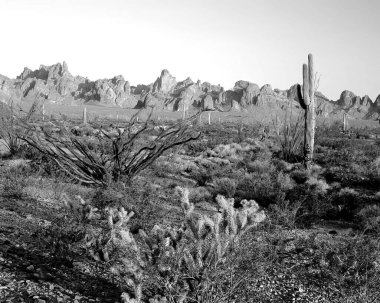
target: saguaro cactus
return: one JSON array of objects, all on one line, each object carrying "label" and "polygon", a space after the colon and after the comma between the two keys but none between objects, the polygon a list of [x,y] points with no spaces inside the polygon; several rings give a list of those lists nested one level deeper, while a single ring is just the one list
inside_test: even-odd
[{"label": "saguaro cactus", "polygon": [[343,113],[343,131],[347,131],[348,127],[348,123],[347,114],[345,113]]},{"label": "saguaro cactus", "polygon": [[305,121],[304,144],[304,163],[306,168],[309,168],[313,158],[314,143],[315,129],[315,104],[314,97],[315,91],[314,80],[314,76],[313,55],[309,53],[308,58],[308,64],[303,64],[303,83],[302,92],[300,85],[297,86],[298,96],[302,107],[305,111]]}]

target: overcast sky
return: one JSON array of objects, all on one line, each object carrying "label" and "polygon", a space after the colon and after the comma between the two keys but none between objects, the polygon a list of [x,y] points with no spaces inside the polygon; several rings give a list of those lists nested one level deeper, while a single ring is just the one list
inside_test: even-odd
[{"label": "overcast sky", "polygon": [[199,79],[231,88],[237,80],[247,80],[262,85],[269,83],[275,88],[285,89],[302,80],[302,63],[306,62],[308,53],[314,53],[315,69],[321,76],[319,89],[330,99],[338,99],[341,92],[347,89],[361,96],[367,94],[374,100],[380,93],[380,0],[173,0],[0,0],[0,25],[1,31],[0,74],[13,78],[20,74],[25,66],[36,70],[40,64],[49,65],[66,60],[71,74],[85,76],[93,80],[112,77],[120,74],[133,85],[152,83],[165,67],[178,81],[190,77],[195,81]]}]

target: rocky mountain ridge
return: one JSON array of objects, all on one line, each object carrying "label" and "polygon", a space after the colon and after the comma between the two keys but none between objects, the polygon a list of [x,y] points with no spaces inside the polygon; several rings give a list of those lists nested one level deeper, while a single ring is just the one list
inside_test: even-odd
[{"label": "rocky mountain ridge", "polygon": [[[237,81],[232,89],[226,90],[219,85],[213,85],[208,82],[194,81],[189,78],[179,82],[165,68],[156,81],[148,85],[141,84],[133,87],[121,76],[116,76],[111,79],[101,79],[93,81],[81,76],[74,76],[69,72],[67,63],[63,62],[50,66],[41,65],[39,69],[33,71],[28,68],[24,68],[23,72],[15,79],[0,75],[0,101],[7,102],[13,100],[26,101],[37,98],[60,104],[74,105],[88,103],[129,108],[139,108],[153,106],[158,109],[174,111],[183,110],[204,110],[237,111],[252,110],[256,107],[262,107],[270,109],[283,109],[287,107],[290,101],[295,102],[297,108],[298,99],[296,85],[291,86],[288,90],[272,89],[271,84],[266,84],[261,87],[255,83],[241,80]],[[360,97],[345,89],[341,94],[340,98],[336,101],[330,100],[321,93],[316,91],[316,106],[317,114],[327,117],[344,111],[354,118],[374,119],[380,119],[380,95],[373,102],[368,96]]]}]

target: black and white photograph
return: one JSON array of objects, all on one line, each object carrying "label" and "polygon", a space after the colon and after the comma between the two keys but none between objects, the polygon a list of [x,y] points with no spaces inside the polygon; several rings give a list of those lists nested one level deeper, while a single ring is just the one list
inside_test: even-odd
[{"label": "black and white photograph", "polygon": [[380,303],[380,0],[0,0],[0,303]]}]

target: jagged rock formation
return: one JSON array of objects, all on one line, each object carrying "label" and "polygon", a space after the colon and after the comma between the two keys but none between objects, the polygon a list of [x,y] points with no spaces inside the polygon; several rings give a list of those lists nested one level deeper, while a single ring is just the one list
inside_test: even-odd
[{"label": "jagged rock formation", "polygon": [[[37,97],[52,102],[63,104],[78,104],[90,102],[96,104],[129,108],[140,108],[153,107],[160,110],[180,111],[199,110],[241,111],[254,110],[259,107],[270,111],[277,110],[285,110],[289,104],[295,104],[294,108],[299,110],[299,103],[296,85],[291,86],[288,90],[272,89],[271,85],[266,84],[261,87],[254,83],[242,80],[237,81],[232,89],[226,90],[219,85],[214,85],[208,82],[194,81],[190,78],[177,82],[176,78],[170,74],[169,70],[164,69],[154,83],[133,86],[121,76],[116,76],[111,79],[101,79],[93,81],[81,76],[74,76],[69,72],[67,63],[63,62],[50,66],[41,65],[37,70],[26,69],[15,79],[10,79],[0,74],[0,101],[7,102],[11,100],[23,100],[29,102]],[[337,101],[330,100],[320,92],[316,92],[315,98],[317,115],[327,117],[332,114],[338,114],[341,110],[349,113],[352,117],[372,119],[380,119],[380,94],[374,102],[367,96],[361,98],[352,92],[345,90]]]},{"label": "jagged rock formation", "polygon": [[164,69],[161,73],[160,77],[158,77],[153,86],[153,92],[159,92],[168,93],[172,91],[176,85],[177,83],[175,77],[174,77],[170,74],[168,70]]},{"label": "jagged rock formation", "polygon": [[21,98],[21,93],[17,86],[17,84],[12,80],[5,76],[1,75],[0,76],[0,101],[7,103],[10,100],[15,99],[17,100]]},{"label": "jagged rock formation", "polygon": [[[370,104],[368,112],[365,117],[365,118],[370,119],[379,120],[380,122],[380,95],[378,95],[375,101],[371,104]],[[363,102],[364,104],[364,101]]]},{"label": "jagged rock formation", "polygon": [[276,95],[272,88],[270,84],[266,84],[260,88],[260,91],[258,95],[257,96],[256,105],[259,106],[263,106],[268,105],[276,101],[277,100]]},{"label": "jagged rock formation", "polygon": [[111,79],[106,79],[98,80],[94,82],[79,76],[75,77],[70,74],[67,64],[64,62],[49,66],[41,65],[39,69],[34,71],[28,68],[24,68],[23,72],[14,80],[10,80],[4,77],[0,78],[0,96],[3,99],[11,98],[18,99],[30,99],[41,98],[52,102],[73,104],[79,102],[86,102],[90,101],[99,102],[103,104],[123,106],[132,106],[137,102],[131,94],[129,82],[124,80],[122,76],[117,76]]},{"label": "jagged rock formation", "polygon": [[348,109],[351,107],[357,106],[360,102],[360,97],[356,96],[353,92],[346,90],[342,92],[338,101],[337,100],[338,105],[342,106],[344,109]]}]

